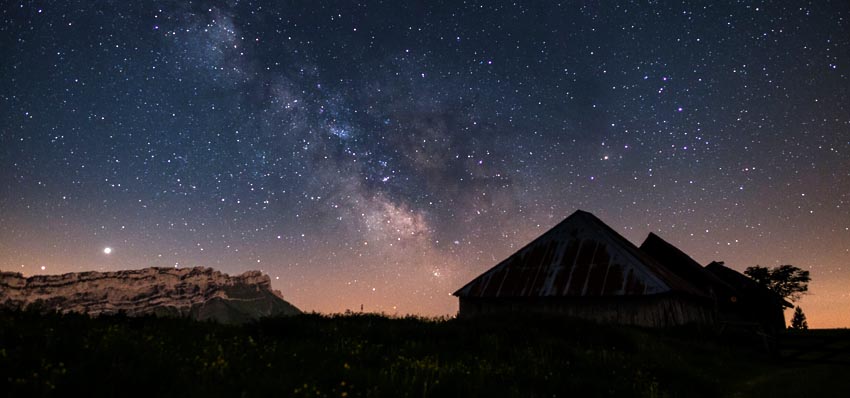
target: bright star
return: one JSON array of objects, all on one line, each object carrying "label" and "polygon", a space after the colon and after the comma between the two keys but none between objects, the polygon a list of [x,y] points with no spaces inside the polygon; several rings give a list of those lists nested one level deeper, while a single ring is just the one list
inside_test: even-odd
[{"label": "bright star", "polygon": [[110,254],[112,252],[112,248],[110,247],[105,247],[103,250],[104,253],[106,254]]}]

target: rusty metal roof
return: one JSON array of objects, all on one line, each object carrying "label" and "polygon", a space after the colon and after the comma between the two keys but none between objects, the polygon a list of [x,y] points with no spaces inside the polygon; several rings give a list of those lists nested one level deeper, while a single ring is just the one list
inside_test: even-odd
[{"label": "rusty metal roof", "polygon": [[461,297],[521,297],[562,296],[636,296],[676,292],[705,297],[700,289],[666,269],[592,214],[579,210],[551,229],[503,261],[459,289],[454,295]]},{"label": "rusty metal roof", "polygon": [[734,294],[734,288],[701,265],[675,246],[669,243],[654,233],[650,233],[641,245],[640,250],[650,256],[667,269],[696,287],[702,290],[705,294],[716,297],[726,297]]}]

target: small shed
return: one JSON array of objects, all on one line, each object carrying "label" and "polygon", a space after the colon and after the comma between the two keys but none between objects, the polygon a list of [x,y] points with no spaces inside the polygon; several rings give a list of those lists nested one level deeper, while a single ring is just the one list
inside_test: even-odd
[{"label": "small shed", "polygon": [[750,278],[743,274],[726,266],[721,262],[712,262],[704,268],[733,288],[732,292],[723,296],[718,299],[718,321],[725,324],[747,325],[748,324],[760,326],[764,332],[771,334],[785,329],[786,325],[784,315],[785,308],[793,308],[793,305],[774,292],[758,284]]},{"label": "small shed", "polygon": [[557,314],[600,322],[655,327],[662,327],[687,324],[713,324],[715,320],[714,300],[704,290],[668,269],[651,256],[642,251],[591,213],[579,210],[512,255],[453,293],[459,298],[459,317],[463,318],[491,314],[528,313]]},{"label": "small shed", "polygon": [[668,269],[692,284],[714,300],[717,321],[722,328],[731,325],[737,328],[755,329],[770,333],[784,329],[784,308],[792,305],[773,292],[755,283],[752,279],[715,261],[704,267],[683,252],[654,233],[650,233],[639,249],[651,256]]}]

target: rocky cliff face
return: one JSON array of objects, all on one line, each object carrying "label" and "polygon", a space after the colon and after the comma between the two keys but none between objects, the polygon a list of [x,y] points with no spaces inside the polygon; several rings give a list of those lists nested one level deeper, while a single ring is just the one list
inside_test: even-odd
[{"label": "rocky cliff face", "polygon": [[86,272],[57,275],[38,275],[26,278],[20,273],[0,272],[0,305],[12,308],[84,313],[92,315],[124,313],[131,316],[150,315],[188,317],[199,320],[211,319],[227,323],[243,322],[265,316],[289,315],[298,314],[299,310],[284,300],[279,292],[272,290],[269,276],[257,271],[249,271],[237,276],[230,276],[209,268],[196,267],[183,269],[167,268],[150,268],[112,272]]}]

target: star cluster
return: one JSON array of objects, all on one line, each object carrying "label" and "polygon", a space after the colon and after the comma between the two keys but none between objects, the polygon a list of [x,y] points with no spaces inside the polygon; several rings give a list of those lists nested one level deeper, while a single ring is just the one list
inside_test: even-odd
[{"label": "star cluster", "polygon": [[750,265],[793,264],[812,271],[812,293],[802,301],[813,327],[850,326],[850,4],[843,2],[737,2],[733,4],[645,2],[580,2],[519,4],[496,2],[329,2],[201,1],[130,2],[26,1],[3,6],[0,45],[0,268],[30,274],[168,266],[211,266],[230,273],[262,269],[291,302],[304,309],[331,312],[360,308],[390,313],[451,314],[458,307],[450,293],[577,209],[590,210],[636,244],[652,230],[704,263],[719,259],[740,270]]}]

